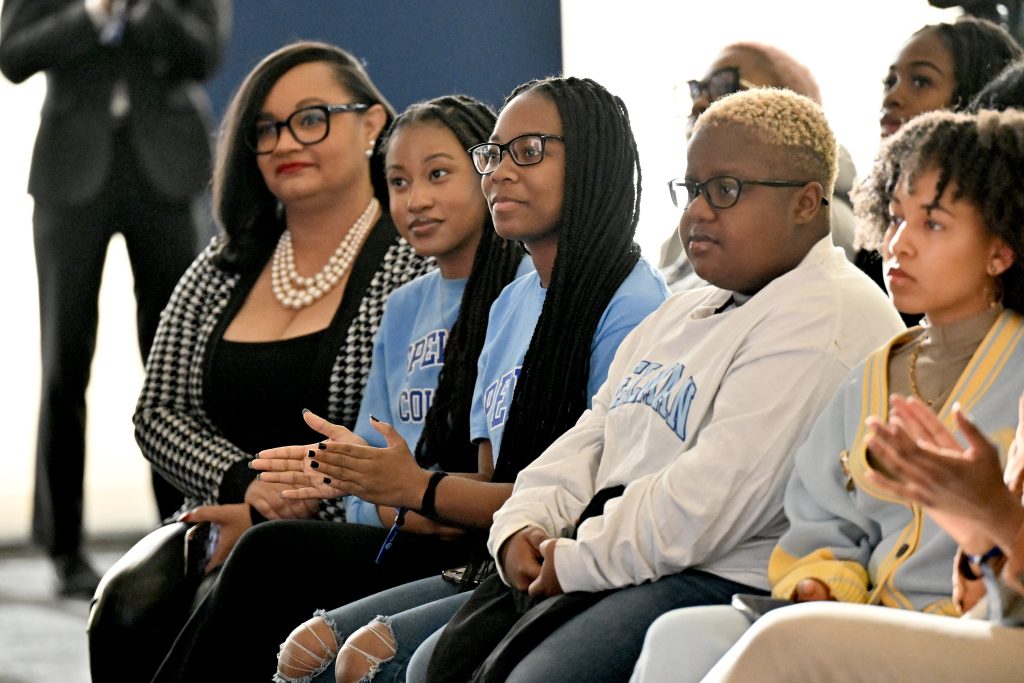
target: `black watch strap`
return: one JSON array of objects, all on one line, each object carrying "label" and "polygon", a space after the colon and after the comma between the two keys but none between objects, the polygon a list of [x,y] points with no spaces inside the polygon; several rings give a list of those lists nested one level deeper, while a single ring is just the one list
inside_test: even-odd
[{"label": "black watch strap", "polygon": [[431,475],[424,493],[419,511],[422,516],[433,519],[437,516],[435,503],[437,487],[441,479],[449,475],[443,471],[434,471]]}]

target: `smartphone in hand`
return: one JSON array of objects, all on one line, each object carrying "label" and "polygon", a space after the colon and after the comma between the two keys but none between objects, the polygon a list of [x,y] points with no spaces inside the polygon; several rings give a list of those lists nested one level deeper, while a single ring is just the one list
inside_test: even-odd
[{"label": "smartphone in hand", "polygon": [[768,596],[764,596],[749,594],[733,594],[731,602],[732,606],[745,615],[752,624],[755,621],[766,613],[777,608],[793,604],[795,603],[791,600],[775,599]]},{"label": "smartphone in hand", "polygon": [[219,535],[219,527],[209,522],[199,522],[188,529],[185,535],[184,550],[184,570],[186,576],[203,576],[207,565],[211,559],[216,548]]}]

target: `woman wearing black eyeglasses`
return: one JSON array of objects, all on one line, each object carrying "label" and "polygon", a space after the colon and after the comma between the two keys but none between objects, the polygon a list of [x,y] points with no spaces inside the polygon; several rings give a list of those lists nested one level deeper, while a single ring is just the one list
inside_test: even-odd
[{"label": "woman wearing black eyeglasses", "polygon": [[377,140],[395,114],[356,59],[338,47],[306,42],[287,46],[265,58],[248,76],[233,99],[222,126],[213,180],[214,209],[223,231],[194,262],[175,290],[158,329],[134,419],[137,439],[146,458],[187,497],[187,522],[213,523],[220,539],[187,547],[195,572],[183,577],[183,522],[169,524],[146,537],[109,571],[98,590],[90,620],[91,666],[94,680],[149,680],[190,610],[205,567],[219,566],[244,530],[265,518],[344,518],[338,506],[281,499],[282,486],[259,481],[247,465],[254,452],[270,444],[309,442],[311,433],[298,415],[306,407],[350,427],[359,411],[379,319],[389,293],[431,267],[403,241],[381,206],[388,198]]}]

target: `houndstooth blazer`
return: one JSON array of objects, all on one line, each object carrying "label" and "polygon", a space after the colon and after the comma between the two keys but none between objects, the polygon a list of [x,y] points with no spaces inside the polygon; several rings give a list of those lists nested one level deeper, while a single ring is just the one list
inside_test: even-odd
[{"label": "houndstooth blazer", "polygon": [[[217,502],[222,479],[231,466],[252,457],[223,436],[204,410],[203,390],[206,353],[212,334],[232,300],[247,293],[236,289],[243,276],[217,267],[212,260],[221,238],[217,238],[199,255],[180,280],[163,313],[146,366],[146,377],[133,419],[137,441],[145,457],[186,496],[186,508]],[[356,421],[371,362],[373,344],[386,299],[393,290],[432,269],[434,260],[418,257],[385,216],[376,229],[388,229],[394,234],[346,333],[331,371],[328,399],[328,420],[351,428]],[[339,499],[337,506],[328,500],[321,505],[320,518],[344,520],[344,506]],[[357,260],[355,268],[368,265]]]}]

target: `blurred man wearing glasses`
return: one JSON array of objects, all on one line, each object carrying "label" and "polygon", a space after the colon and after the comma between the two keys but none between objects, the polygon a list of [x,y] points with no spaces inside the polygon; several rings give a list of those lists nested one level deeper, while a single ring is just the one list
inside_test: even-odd
[{"label": "blurred man wearing glasses", "polygon": [[[688,85],[692,108],[687,120],[686,133],[688,139],[698,117],[715,101],[733,93],[757,87],[785,88],[809,98],[820,105],[821,97],[818,84],[808,68],[783,51],[773,46],[754,42],[738,42],[725,47],[714,60],[701,80],[689,80]],[[836,180],[835,199],[830,207],[833,241],[836,246],[842,247],[852,262],[855,252],[853,248],[854,222],[848,195],[856,173],[852,160],[844,148],[840,146],[839,173]],[[671,289],[676,292],[704,285],[684,255],[677,234],[673,233],[660,248],[659,266]]]},{"label": "blurred man wearing glasses", "polygon": [[[177,281],[197,252],[196,204],[210,176],[210,107],[199,83],[209,76],[221,58],[228,34],[231,0],[4,0],[0,17],[0,71],[16,84],[41,71],[47,75],[47,90],[33,156],[28,189],[34,199],[34,239],[39,288],[43,379],[37,446],[32,538],[53,558],[61,596],[90,596],[99,580],[81,550],[85,430],[85,395],[95,344],[98,294],[108,241],[115,232],[124,235],[132,267],[137,305],[138,342],[144,358],[148,353],[162,309]],[[154,473],[154,488],[162,516],[173,514],[181,495]]]}]

